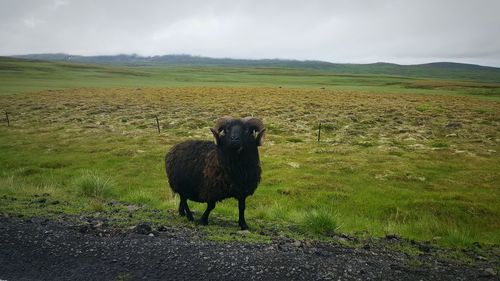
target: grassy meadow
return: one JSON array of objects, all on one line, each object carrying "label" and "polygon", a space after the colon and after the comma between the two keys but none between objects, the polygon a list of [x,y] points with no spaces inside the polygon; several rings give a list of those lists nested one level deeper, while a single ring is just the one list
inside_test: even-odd
[{"label": "grassy meadow", "polygon": [[[0,110],[9,112],[10,128],[2,118],[0,128],[0,213],[27,216],[106,215],[117,224],[145,220],[171,225],[191,225],[176,216],[177,198],[171,193],[165,177],[163,156],[173,144],[189,139],[211,139],[209,128],[222,115],[261,117],[268,128],[265,144],[260,150],[263,172],[261,185],[247,203],[247,219],[254,239],[265,239],[269,235],[287,235],[325,239],[338,232],[360,237],[380,237],[391,234],[445,246],[464,247],[477,242],[487,245],[500,245],[500,84],[490,82],[366,75],[340,75],[296,69],[135,67],[96,66],[79,64],[5,60],[0,65]],[[232,237],[238,231],[236,200],[227,199],[212,212],[210,226],[203,228],[210,237]],[[200,216],[206,205],[190,202],[196,217]],[[157,133],[155,115],[160,119],[161,134]],[[318,125],[321,121],[321,141],[317,142]]]},{"label": "grassy meadow", "polygon": [[[346,65],[344,70],[338,72],[318,69],[273,67],[204,66],[192,65],[145,65],[137,64],[129,65],[91,64],[26,60],[0,57],[0,95],[5,95],[39,91],[81,88],[154,87],[191,87],[195,86],[252,88],[252,87],[312,88],[317,89],[322,88],[390,94],[457,95],[469,96],[491,100],[500,100],[500,76],[496,75],[498,71],[482,74],[486,71],[466,70],[458,71],[454,68],[444,69],[427,67],[411,72],[412,76],[394,75],[396,69],[385,70],[384,65],[378,68]],[[371,74],[371,71],[377,71],[383,74]],[[435,75],[425,76],[424,72]]]}]

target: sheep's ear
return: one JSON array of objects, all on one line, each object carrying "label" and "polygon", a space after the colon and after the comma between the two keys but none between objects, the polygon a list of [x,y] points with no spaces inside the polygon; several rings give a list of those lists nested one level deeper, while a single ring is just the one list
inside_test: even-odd
[{"label": "sheep's ear", "polygon": [[262,146],[263,145],[265,133],[266,129],[262,129],[257,135],[256,140],[258,144],[258,146]]},{"label": "sheep's ear", "polygon": [[219,134],[217,130],[213,128],[210,128],[211,131],[214,137],[215,143],[217,145],[219,145]]}]

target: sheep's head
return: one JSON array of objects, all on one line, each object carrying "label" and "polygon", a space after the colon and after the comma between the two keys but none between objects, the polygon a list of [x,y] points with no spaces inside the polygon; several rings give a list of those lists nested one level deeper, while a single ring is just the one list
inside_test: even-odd
[{"label": "sheep's head", "polygon": [[215,141],[218,146],[223,146],[232,148],[240,151],[245,147],[262,145],[265,132],[264,124],[260,119],[253,117],[246,117],[241,119],[233,118],[229,116],[218,118],[214,128],[211,128]]}]

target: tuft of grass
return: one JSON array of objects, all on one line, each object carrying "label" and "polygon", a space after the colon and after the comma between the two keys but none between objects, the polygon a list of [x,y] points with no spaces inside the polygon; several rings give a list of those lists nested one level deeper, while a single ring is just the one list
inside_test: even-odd
[{"label": "tuft of grass", "polygon": [[445,148],[449,147],[449,144],[445,142],[437,141],[432,143],[431,142],[431,146],[435,148]]},{"label": "tuft of grass", "polygon": [[419,105],[415,107],[416,110],[420,112],[425,112],[430,110],[432,108],[428,105],[422,104],[423,105]]},{"label": "tuft of grass", "polygon": [[415,107],[416,110],[420,112],[426,112],[430,111],[435,112],[443,112],[444,110],[443,108],[439,106],[435,106],[430,104],[420,104]]},{"label": "tuft of grass", "polygon": [[50,177],[46,176],[39,178],[34,182],[29,180],[29,176],[24,175],[26,171],[30,171],[30,169],[25,169],[21,168],[15,170],[12,172],[4,172],[0,177],[0,194],[8,195],[21,196],[31,196],[43,194],[56,195],[58,193],[59,183],[52,180]]},{"label": "tuft of grass", "polygon": [[110,177],[106,177],[101,175],[94,171],[85,171],[80,177],[75,180],[75,185],[81,194],[87,197],[98,198],[104,198],[108,196],[113,188],[113,184]]},{"label": "tuft of grass", "polygon": [[303,232],[319,235],[328,235],[333,234],[338,227],[337,223],[334,217],[330,212],[326,210],[321,209],[319,210],[314,210],[305,214],[302,219],[300,226]]},{"label": "tuft of grass", "polygon": [[443,238],[447,243],[449,245],[456,246],[454,247],[464,248],[474,242],[474,238],[470,230],[463,228],[452,228],[447,231],[447,233]]},{"label": "tuft of grass", "polygon": [[300,138],[296,137],[290,137],[286,139],[288,142],[295,143],[299,143],[304,141]]},{"label": "tuft of grass", "polygon": [[105,211],[105,205],[103,201],[101,200],[92,200],[90,203],[90,207],[93,211],[100,212]]},{"label": "tuft of grass", "polygon": [[286,206],[283,204],[278,203],[280,202],[275,202],[273,206],[269,209],[269,217],[274,220],[286,220],[288,214],[288,210]]},{"label": "tuft of grass", "polygon": [[118,275],[115,279],[117,281],[125,281],[132,280],[132,275],[129,273],[122,273]]},{"label": "tuft of grass", "polygon": [[128,197],[129,201],[133,203],[142,205],[151,203],[152,202],[152,198],[150,194],[147,193],[142,190],[137,190],[131,192]]}]

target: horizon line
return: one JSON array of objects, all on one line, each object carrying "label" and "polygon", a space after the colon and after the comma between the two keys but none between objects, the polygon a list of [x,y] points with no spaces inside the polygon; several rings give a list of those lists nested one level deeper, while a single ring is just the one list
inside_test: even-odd
[{"label": "horizon line", "polygon": [[74,54],[62,52],[54,52],[52,53],[32,53],[4,55],[0,55],[0,57],[8,57],[21,58],[24,56],[53,55],[59,55],[90,58],[93,57],[108,57],[127,56],[141,58],[150,58],[170,56],[184,56],[196,58],[217,59],[237,60],[254,61],[273,61],[306,62],[314,62],[332,64],[366,65],[377,64],[389,64],[403,66],[413,66],[433,64],[443,63],[460,64],[494,68],[500,68],[500,66],[489,65],[456,61],[448,61],[444,60],[436,61],[432,61],[421,63],[412,63],[406,64],[387,61],[380,61],[363,63],[343,62],[334,62],[325,60],[309,59],[278,58],[249,58],[227,57],[215,57],[200,55],[196,55],[184,53],[174,53],[158,55],[143,55],[135,53],[121,53],[97,55],[88,55]]}]

